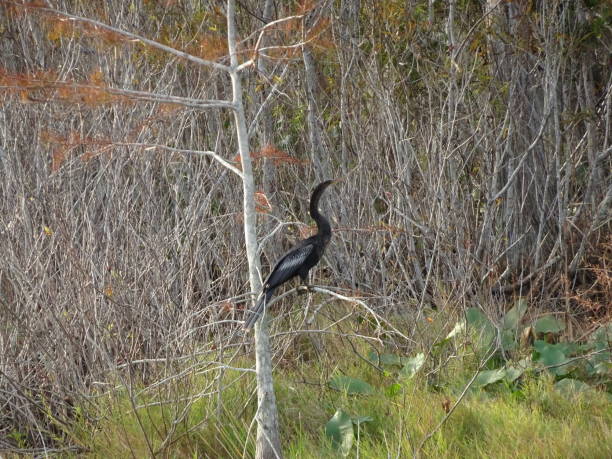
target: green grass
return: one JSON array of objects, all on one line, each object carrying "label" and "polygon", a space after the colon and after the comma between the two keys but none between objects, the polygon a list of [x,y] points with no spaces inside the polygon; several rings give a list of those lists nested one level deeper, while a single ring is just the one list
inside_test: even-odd
[{"label": "green grass", "polygon": [[[453,368],[437,379],[435,391],[422,375],[400,384],[392,396],[389,388],[398,381],[393,373],[381,373],[356,357],[351,351],[342,352],[338,349],[333,359],[333,365],[342,365],[343,374],[365,380],[375,388],[375,393],[368,396],[353,396],[329,389],[326,384],[330,374],[340,374],[326,359],[287,365],[275,373],[277,399],[281,418],[281,436],[286,457],[313,458],[338,457],[324,433],[325,424],[340,407],[353,417],[370,416],[374,420],[362,424],[350,455],[354,458],[358,448],[362,458],[410,457],[425,435],[433,430],[445,415],[445,404],[454,403],[473,371],[474,363],[457,359]],[[516,386],[510,386],[502,382],[468,394],[443,426],[424,445],[422,453],[424,457],[458,457],[543,458],[566,457],[603,458],[612,457],[612,414],[608,393],[592,391],[568,398],[555,391],[552,377],[531,375]],[[253,375],[249,374],[223,390],[223,413],[217,417],[217,396],[150,406],[134,410],[127,391],[117,391],[100,397],[91,405],[80,407],[83,414],[67,434],[67,439],[91,451],[90,457],[147,457],[154,453],[162,457],[241,457],[245,450],[247,458],[253,456],[256,428],[251,422],[255,407],[253,399],[245,405],[253,386]],[[138,405],[193,396],[211,381],[202,375],[194,375],[134,397],[134,404]],[[239,374],[228,371],[224,379],[229,382]]]}]

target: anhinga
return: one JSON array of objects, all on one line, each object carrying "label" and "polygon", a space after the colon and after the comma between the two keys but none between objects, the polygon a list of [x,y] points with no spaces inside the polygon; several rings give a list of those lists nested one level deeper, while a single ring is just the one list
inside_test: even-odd
[{"label": "anhinga", "polygon": [[329,180],[319,184],[314,190],[310,200],[309,211],[311,216],[316,223],[318,230],[316,234],[300,242],[294,247],[283,255],[277,262],[264,283],[263,289],[258,302],[254,309],[250,311],[244,323],[243,329],[249,330],[261,316],[277,287],[299,275],[303,283],[306,283],[309,270],[319,262],[332,235],[330,224],[326,217],[319,212],[318,205],[320,198],[327,187],[337,180]]}]

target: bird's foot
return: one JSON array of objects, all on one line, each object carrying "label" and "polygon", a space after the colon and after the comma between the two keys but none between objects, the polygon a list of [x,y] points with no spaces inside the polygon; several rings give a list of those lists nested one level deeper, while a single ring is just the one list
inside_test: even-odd
[{"label": "bird's foot", "polygon": [[302,294],[304,294],[310,291],[310,286],[306,285],[299,285],[296,289],[297,293],[301,295]]}]

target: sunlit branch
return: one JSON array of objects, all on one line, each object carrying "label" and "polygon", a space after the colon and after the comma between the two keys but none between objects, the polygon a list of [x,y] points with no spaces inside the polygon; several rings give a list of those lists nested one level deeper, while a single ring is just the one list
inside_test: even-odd
[{"label": "sunlit branch", "polygon": [[211,157],[213,159],[242,178],[243,175],[241,170],[236,167],[216,153],[212,151],[193,150],[187,149],[181,149],[158,144],[138,143],[114,143],[114,145],[127,146],[142,147],[146,150],[161,149],[172,152],[183,154],[203,155]]}]

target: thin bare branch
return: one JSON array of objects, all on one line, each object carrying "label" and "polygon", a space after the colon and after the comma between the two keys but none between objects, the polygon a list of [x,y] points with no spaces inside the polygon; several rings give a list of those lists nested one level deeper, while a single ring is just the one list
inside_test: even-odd
[{"label": "thin bare branch", "polygon": [[20,3],[7,0],[0,0],[1,3],[18,7],[30,9],[44,13],[53,14],[67,19],[73,21],[94,26],[94,27],[106,30],[128,38],[133,42],[140,42],[150,46],[199,65],[209,67],[227,72],[230,70],[228,66],[212,61],[201,58],[149,39],[134,33],[115,27],[109,25],[97,20],[68,13],[54,8],[38,6],[31,3]]}]

